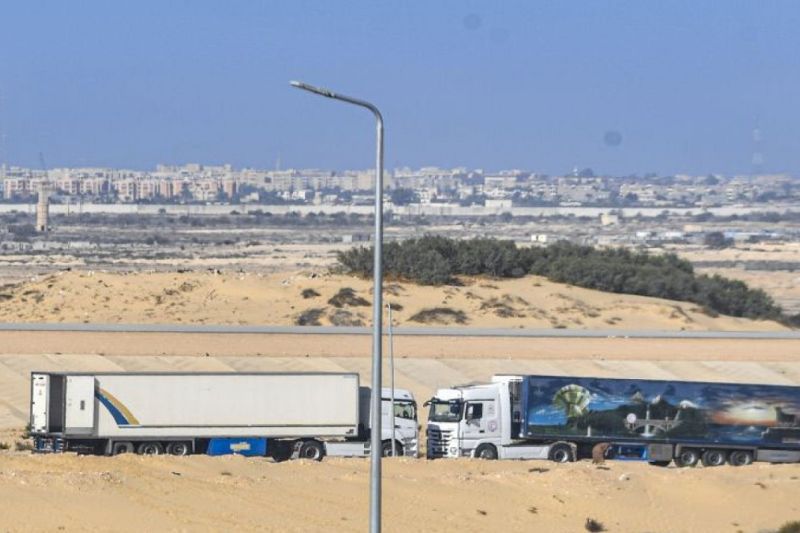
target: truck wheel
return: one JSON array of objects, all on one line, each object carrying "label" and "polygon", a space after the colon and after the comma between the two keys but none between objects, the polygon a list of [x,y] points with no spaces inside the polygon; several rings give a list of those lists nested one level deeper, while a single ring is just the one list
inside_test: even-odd
[{"label": "truck wheel", "polygon": [[494,460],[498,459],[498,454],[497,450],[495,446],[491,444],[480,444],[476,450],[473,457],[486,460]]},{"label": "truck wheel", "polygon": [[189,442],[178,441],[174,441],[169,443],[166,448],[166,452],[171,455],[176,456],[185,456],[191,454],[191,447]]},{"label": "truck wheel", "polygon": [[753,455],[751,451],[745,450],[736,450],[731,452],[728,458],[729,464],[733,466],[745,466],[751,464],[753,461]]},{"label": "truck wheel", "polygon": [[324,455],[324,447],[322,443],[314,440],[307,440],[309,441],[304,441],[299,450],[299,458],[304,459],[309,459],[317,461],[321,461]]},{"label": "truck wheel", "polygon": [[291,459],[293,452],[293,444],[282,441],[274,441],[274,442],[269,453],[273,459],[276,463],[283,462]]},{"label": "truck wheel", "polygon": [[128,453],[134,453],[134,448],[133,443],[125,441],[119,442],[114,442],[112,448],[111,455],[113,456]]},{"label": "truck wheel", "polygon": [[573,462],[575,458],[572,447],[569,444],[561,442],[563,443],[557,443],[552,446],[549,452],[549,459],[554,462],[561,463]]},{"label": "truck wheel", "polygon": [[164,453],[164,448],[162,444],[158,442],[144,442],[139,444],[137,448],[137,453],[140,455],[160,455]]},{"label": "truck wheel", "polygon": [[719,466],[725,463],[726,459],[726,454],[724,450],[710,449],[703,452],[701,459],[703,466],[710,467]]},{"label": "truck wheel", "polygon": [[683,448],[679,453],[674,459],[676,466],[681,467],[694,467],[698,462],[700,458],[699,453],[697,450],[689,448]]},{"label": "truck wheel", "polygon": [[[392,456],[392,445],[390,440],[386,440],[388,441],[383,441],[382,446],[382,453],[383,457],[388,457]],[[395,456],[404,456],[403,448],[402,444],[396,442],[394,452],[395,450]]]}]

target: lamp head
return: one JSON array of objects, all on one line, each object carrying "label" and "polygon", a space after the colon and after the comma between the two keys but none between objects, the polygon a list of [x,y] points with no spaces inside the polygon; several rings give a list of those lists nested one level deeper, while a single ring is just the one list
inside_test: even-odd
[{"label": "lamp head", "polygon": [[329,89],[317,87],[300,81],[290,80],[290,85],[296,88],[304,90],[323,96],[331,98],[335,97],[335,93]]}]

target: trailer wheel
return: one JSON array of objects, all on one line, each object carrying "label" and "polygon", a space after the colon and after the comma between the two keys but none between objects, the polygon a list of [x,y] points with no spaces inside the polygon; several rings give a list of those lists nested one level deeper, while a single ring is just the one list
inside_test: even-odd
[{"label": "trailer wheel", "polygon": [[164,448],[162,444],[158,442],[144,442],[139,444],[137,448],[137,453],[140,455],[160,455],[164,453]]},{"label": "trailer wheel", "polygon": [[168,444],[166,448],[166,453],[175,456],[185,456],[191,454],[191,446],[189,442],[181,441],[173,441]]},{"label": "trailer wheel", "polygon": [[688,448],[683,448],[675,457],[675,464],[679,467],[694,467],[698,462],[700,458],[699,453],[696,449]]},{"label": "trailer wheel", "polygon": [[[383,457],[388,457],[393,456],[392,451],[392,445],[391,440],[387,440],[382,442],[382,453]],[[403,446],[399,442],[395,442],[394,452],[394,456],[404,456]]]},{"label": "trailer wheel", "polygon": [[701,459],[703,466],[710,467],[723,465],[726,460],[726,454],[724,450],[714,449],[710,449],[703,452]]},{"label": "trailer wheel", "polygon": [[489,460],[494,460],[498,459],[498,454],[497,450],[495,446],[491,444],[482,444],[477,447],[473,456],[480,459]]},{"label": "trailer wheel", "polygon": [[119,442],[114,442],[112,448],[111,455],[113,456],[128,453],[134,453],[134,447],[133,443],[125,441],[121,441]]},{"label": "trailer wheel", "polygon": [[299,450],[299,458],[304,459],[308,459],[317,461],[321,461],[324,456],[324,447],[322,443],[314,440],[307,440],[309,441],[304,441]]},{"label": "trailer wheel", "polygon": [[549,452],[549,459],[554,462],[559,463],[575,462],[575,455],[571,446],[567,443],[562,442],[553,444]]},{"label": "trailer wheel", "polygon": [[729,464],[733,466],[745,466],[751,464],[753,461],[753,455],[751,451],[745,450],[736,450],[731,452],[728,458]]}]

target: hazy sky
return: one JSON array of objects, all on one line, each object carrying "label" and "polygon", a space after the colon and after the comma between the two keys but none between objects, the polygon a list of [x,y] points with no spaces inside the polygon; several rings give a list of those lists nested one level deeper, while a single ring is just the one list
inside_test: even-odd
[{"label": "hazy sky", "polygon": [[236,166],[281,167],[364,168],[373,164],[373,119],[366,111],[290,89],[288,80],[298,79],[371,100],[382,109],[387,123],[387,166],[461,165],[491,169],[520,168],[556,173],[587,166],[606,173],[749,172],[754,150],[753,129],[760,128],[765,170],[800,172],[800,2],[732,1],[531,2],[403,1],[377,2],[134,1],[134,2],[4,1],[0,12],[0,91],[0,160],[35,167],[41,151],[48,166],[98,165],[147,169],[158,163],[229,162]]}]

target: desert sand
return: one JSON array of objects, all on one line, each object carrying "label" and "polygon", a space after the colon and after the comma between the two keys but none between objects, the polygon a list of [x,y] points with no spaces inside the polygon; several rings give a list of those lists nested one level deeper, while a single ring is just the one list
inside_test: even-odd
[{"label": "desert sand", "polygon": [[[0,322],[172,323],[252,325],[364,325],[370,323],[371,281],[324,271],[264,274],[213,271],[185,272],[114,273],[95,271],[64,271],[50,275],[34,277],[26,282],[0,287]],[[399,325],[457,325],[495,327],[697,330],[785,330],[779,323],[722,316],[711,317],[695,304],[632,295],[614,294],[553,283],[539,277],[528,276],[520,279],[502,280],[463,278],[463,286],[429,287],[409,283],[389,282],[385,283],[386,301],[392,304],[394,321]]]},{"label": "desert sand", "polygon": [[[800,517],[800,465],[754,465],[745,468],[681,469],[617,462],[598,467],[588,462],[560,465],[544,462],[427,461],[405,458],[385,460],[383,518],[385,531],[513,531],[582,532],[588,517],[602,523],[609,532],[758,532]],[[365,531],[368,523],[368,461],[360,459],[327,459],[320,463],[298,461],[276,464],[263,459],[191,457],[181,458],[122,456],[111,458],[60,456],[34,456],[21,452],[0,452],[0,498],[4,531],[127,531]]]},{"label": "desert sand", "polygon": [[[232,457],[119,457],[37,456],[14,448],[27,444],[20,433],[27,420],[31,370],[112,371],[355,371],[369,384],[369,336],[160,334],[152,333],[77,333],[0,331],[0,442],[11,449],[0,452],[0,525],[4,530],[127,531],[132,530],[363,531],[367,528],[369,463],[360,459],[326,459],[321,463],[298,461],[276,464],[267,459]],[[773,530],[786,521],[800,519],[800,464],[681,469],[626,462],[555,464],[544,461],[500,461],[387,459],[384,468],[384,526],[386,531],[516,531],[581,532],[590,518],[612,532],[754,532]],[[800,384],[800,346],[793,340],[511,339],[456,337],[396,337],[397,386],[412,390],[420,404],[439,387],[488,379],[493,373],[528,373]],[[352,298],[370,300],[369,282],[346,277],[316,274],[145,273],[128,275],[86,271],[44,276],[0,289],[0,317],[4,321],[262,324],[293,324],[307,309],[322,308],[319,323],[328,324],[333,313],[343,310],[368,324],[369,307],[361,305],[336,306],[328,302],[344,287],[353,288]],[[400,324],[418,325],[409,318],[424,308],[445,306],[465,313],[468,326],[682,329],[782,329],[778,324],[704,315],[693,304],[594,292],[527,278],[508,281],[472,280],[467,286],[435,289],[392,283],[388,299],[404,307],[395,316]],[[313,289],[319,295],[302,298],[305,289]]]}]

